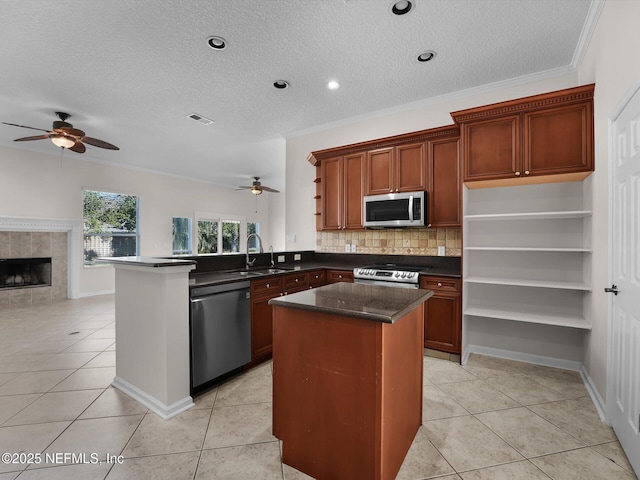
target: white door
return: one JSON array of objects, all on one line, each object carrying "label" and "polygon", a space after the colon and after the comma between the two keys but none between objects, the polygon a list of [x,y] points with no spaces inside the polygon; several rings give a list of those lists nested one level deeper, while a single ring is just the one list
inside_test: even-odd
[{"label": "white door", "polygon": [[610,124],[611,178],[611,236],[612,284],[617,287],[618,294],[611,293],[611,322],[610,326],[607,407],[609,419],[635,471],[640,475],[640,264],[640,88],[636,88],[634,92],[613,117]]}]

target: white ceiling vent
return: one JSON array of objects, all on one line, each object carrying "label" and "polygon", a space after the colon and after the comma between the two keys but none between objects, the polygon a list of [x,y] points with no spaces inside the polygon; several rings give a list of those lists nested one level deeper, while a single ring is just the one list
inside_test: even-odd
[{"label": "white ceiling vent", "polygon": [[214,121],[196,113],[192,113],[186,116],[204,125],[210,125],[214,123]]}]

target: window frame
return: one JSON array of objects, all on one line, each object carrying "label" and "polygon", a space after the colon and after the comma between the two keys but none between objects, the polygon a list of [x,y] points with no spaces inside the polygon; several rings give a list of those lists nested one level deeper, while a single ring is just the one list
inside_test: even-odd
[{"label": "window frame", "polygon": [[[205,212],[195,212],[193,224],[194,231],[192,236],[193,242],[192,248],[193,252],[198,252],[199,247],[198,242],[198,221],[213,221],[218,222],[218,226],[217,253],[197,253],[197,255],[229,255],[246,254],[247,246],[247,223],[254,223],[258,225],[258,232],[260,223],[259,221],[254,221],[248,222],[246,216],[232,214]],[[239,235],[240,241],[240,248],[238,252],[223,252],[222,224],[225,222],[240,222],[240,231]]]}]

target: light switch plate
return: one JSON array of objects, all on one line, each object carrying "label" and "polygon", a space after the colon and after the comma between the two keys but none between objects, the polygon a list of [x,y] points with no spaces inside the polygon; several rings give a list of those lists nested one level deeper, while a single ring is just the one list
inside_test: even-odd
[{"label": "light switch plate", "polygon": [[278,255],[277,260],[280,263],[284,263],[285,261],[285,256],[283,255]]},{"label": "light switch plate", "polygon": [[300,261],[301,259],[301,255],[299,254],[294,254],[294,261]]},{"label": "light switch plate", "polygon": [[438,256],[445,256],[445,247],[443,246],[438,246]]},{"label": "light switch plate", "polygon": [[356,251],[356,244],[352,244],[351,247],[351,253],[355,253]]},{"label": "light switch plate", "polygon": [[351,245],[349,244],[345,244],[345,252],[349,253],[351,250]]}]

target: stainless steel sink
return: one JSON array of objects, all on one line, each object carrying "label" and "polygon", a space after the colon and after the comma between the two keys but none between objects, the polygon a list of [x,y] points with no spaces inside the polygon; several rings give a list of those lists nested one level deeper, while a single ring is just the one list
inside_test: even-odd
[{"label": "stainless steel sink", "polygon": [[248,269],[237,270],[228,272],[226,273],[232,274],[236,274],[247,277],[267,275],[284,273],[292,270],[284,268],[272,268],[266,267],[246,270]]}]

